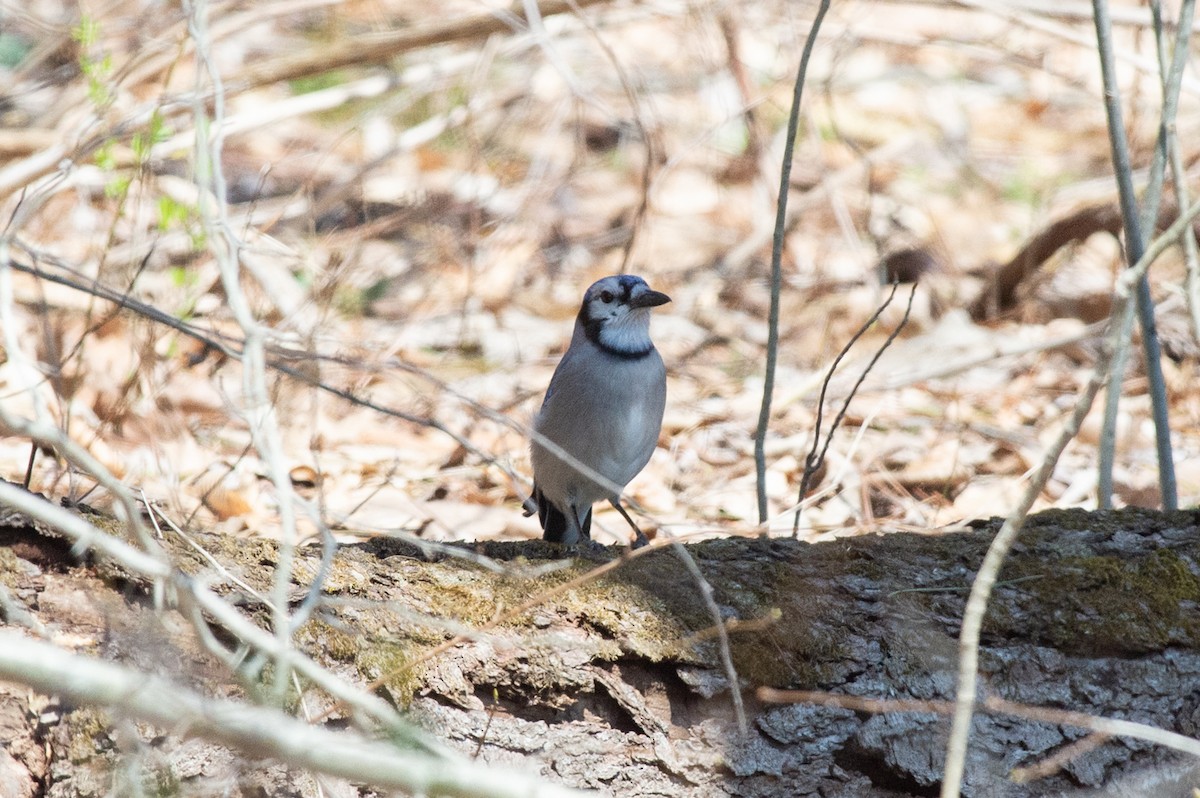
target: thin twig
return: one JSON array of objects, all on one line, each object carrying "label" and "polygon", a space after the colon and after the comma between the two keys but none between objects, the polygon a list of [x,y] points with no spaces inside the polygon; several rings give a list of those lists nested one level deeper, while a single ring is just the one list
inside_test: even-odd
[{"label": "thin twig", "polygon": [[1103,732],[1093,732],[1054,751],[1051,755],[1032,765],[1016,767],[1009,774],[1012,781],[1019,784],[1027,783],[1049,777],[1060,771],[1068,764],[1102,745],[1112,738],[1110,734]]},{"label": "thin twig", "polygon": [[[1123,720],[1106,718],[1057,708],[1035,706],[1009,701],[998,696],[988,696],[975,707],[990,714],[1014,716],[1041,723],[1081,728],[1112,736],[1123,736],[1144,740],[1195,756],[1200,756],[1200,740],[1146,724]],[[950,701],[917,699],[879,699],[814,691],[786,690],[762,687],[756,693],[756,697],[766,703],[803,703],[875,714],[902,713],[953,714],[956,704]]]},{"label": "thin twig", "polygon": [[787,203],[790,185],[793,154],[798,130],[800,106],[810,57],[822,22],[830,4],[830,0],[821,0],[806,40],[795,81],[780,171],[780,179],[775,226],[772,242],[771,276],[767,347],[762,401],[755,436],[755,460],[759,524],[765,524],[768,519],[766,479],[765,442],[769,426],[778,350],[779,320],[782,283],[782,256],[787,218]]},{"label": "thin twig", "polygon": [[306,769],[415,794],[488,798],[564,797],[584,795],[529,774],[473,763],[457,755],[430,756],[348,731],[333,731],[309,724],[276,710],[203,695],[184,685],[117,664],[74,654],[11,630],[0,632],[0,677],[81,703],[118,709],[121,714],[167,728],[184,728],[189,734],[232,746],[253,756],[272,758]]},{"label": "thin twig", "polygon": [[729,638],[729,631],[725,624],[714,596],[714,590],[703,574],[695,560],[683,544],[671,536],[671,545],[676,555],[688,570],[700,591],[702,599],[714,621],[714,628],[718,642],[719,657],[729,683],[730,694],[739,731],[743,736],[748,733],[748,725],[741,693],[741,684],[733,661]]},{"label": "thin twig", "polygon": [[[293,629],[287,611],[297,533],[293,489],[284,460],[282,439],[266,380],[266,330],[256,318],[241,287],[243,244],[229,223],[223,160],[225,98],[222,79],[212,57],[207,0],[184,0],[188,34],[195,44],[197,101],[193,105],[196,132],[196,184],[200,190],[199,215],[209,243],[209,249],[218,266],[227,304],[243,334],[242,383],[244,411],[254,446],[265,465],[275,490],[280,527],[272,600],[272,619],[279,650],[274,677],[274,697],[281,703],[291,680],[287,651]],[[211,95],[209,106],[199,100],[207,86]]]},{"label": "thin twig", "polygon": [[[1160,2],[1151,3],[1155,34],[1163,85],[1164,103],[1162,132],[1166,143],[1176,205],[1184,208],[1189,204],[1186,172],[1175,121],[1180,79],[1188,54],[1188,32],[1192,29],[1194,21],[1195,0],[1185,0],[1181,5],[1177,24],[1178,32],[1169,71],[1167,65],[1166,40],[1162,27]],[[1187,273],[1184,290],[1188,306],[1193,338],[1200,342],[1200,255],[1194,234],[1183,239]]]},{"label": "thin twig", "polygon": [[[1107,0],[1093,0],[1096,35],[1104,88],[1104,99],[1112,157],[1124,224],[1127,263],[1132,264],[1140,262],[1146,245],[1145,231],[1132,181],[1132,170],[1126,137],[1113,52],[1112,34]],[[1170,439],[1170,431],[1165,382],[1162,372],[1161,349],[1156,329],[1153,304],[1148,279],[1144,273],[1137,287],[1137,313],[1142,332],[1141,338],[1150,392],[1152,415],[1154,420],[1162,507],[1168,511],[1179,507]],[[1147,205],[1156,211],[1150,218],[1156,218],[1158,191],[1147,199]],[[1161,181],[1161,160],[1156,156],[1157,172]],[[1165,140],[1160,133],[1160,143]],[[1151,182],[1156,182],[1153,172]]]},{"label": "thin twig", "polygon": [[947,750],[945,771],[941,792],[942,798],[958,798],[964,772],[971,721],[977,693],[979,647],[980,635],[990,596],[1001,566],[1025,521],[1029,510],[1051,476],[1062,452],[1078,431],[1107,375],[1120,344],[1120,319],[1134,301],[1135,288],[1152,262],[1184,234],[1190,235],[1192,220],[1200,214],[1200,201],[1191,206],[1160,236],[1151,243],[1137,264],[1121,273],[1117,278],[1108,330],[1092,373],[1063,429],[1047,450],[1041,463],[1034,473],[1018,505],[1006,519],[990,545],[973,583],[964,612],[959,641],[959,668],[955,710]]},{"label": "thin twig", "polygon": [[[522,4],[518,2],[516,10],[499,12],[489,11],[475,16],[451,19],[437,19],[425,25],[399,27],[393,30],[345,39],[319,51],[305,50],[242,67],[236,76],[228,79],[230,92],[240,93],[250,89],[349,66],[391,62],[402,53],[435,45],[482,39],[495,34],[512,32],[528,22]],[[536,15],[541,18],[563,14],[600,3],[607,0],[544,0],[536,5]]]},{"label": "thin twig", "polygon": [[645,162],[640,174],[640,199],[628,226],[630,232],[625,241],[619,273],[626,273],[629,268],[635,243],[649,209],[650,196],[656,157],[653,139],[643,117],[641,106],[646,100],[645,95],[636,92],[628,73],[611,47],[601,34],[594,22],[583,14],[583,9],[576,0],[566,0],[580,22],[587,28],[613,68],[633,112],[633,123],[643,146]]},{"label": "thin twig", "polygon": [[437,743],[419,736],[383,699],[344,681],[289,645],[281,645],[276,637],[253,623],[240,612],[207,588],[203,581],[190,577],[172,566],[165,557],[148,554],[97,528],[82,517],[39,496],[0,479],[0,506],[7,506],[47,525],[71,539],[75,553],[94,552],[115,562],[132,573],[160,584],[169,583],[170,591],[179,602],[185,616],[203,625],[197,627],[197,633],[206,634],[208,624],[214,622],[247,647],[269,657],[287,659],[289,667],[327,693],[339,706],[352,708],[355,716],[373,720],[399,739],[406,739],[431,751],[441,748]]},{"label": "thin twig", "polygon": [[[1187,32],[1181,28],[1172,65],[1168,68],[1160,2],[1152,2],[1150,6],[1163,99],[1161,118],[1147,185],[1144,191],[1139,230],[1154,229],[1157,220],[1168,153],[1168,135],[1174,124],[1177,113],[1179,90],[1187,58],[1186,47]],[[1119,351],[1108,379],[1099,445],[1098,474],[1098,504],[1101,509],[1111,509],[1119,405],[1128,352],[1127,345]],[[1158,404],[1165,404],[1165,385],[1162,380],[1161,368],[1157,364],[1147,364],[1147,373],[1157,426],[1159,418]],[[1122,340],[1128,341],[1131,335],[1133,314],[1128,312],[1122,322]],[[1183,7],[1183,13],[1190,18],[1190,2]],[[1148,298],[1148,286],[1145,297],[1139,296],[1139,311],[1144,300]],[[1127,238],[1133,232],[1127,228]],[[1161,411],[1165,420],[1165,407]],[[1131,248],[1130,259],[1134,259]]]},{"label": "thin twig", "polygon": [[844,398],[832,425],[824,437],[824,444],[818,456],[818,448],[822,442],[821,429],[826,393],[839,364],[856,342],[875,322],[893,300],[899,283],[893,283],[891,292],[867,321],[863,323],[839,353],[831,365],[822,384],[817,403],[816,417],[813,428],[813,444],[805,460],[805,466],[798,492],[797,505],[793,526],[793,537],[798,535],[803,502],[813,477],[821,468],[834,436],[845,416],[850,404],[863,382],[873,369],[878,360],[906,325],[910,315],[917,285],[913,283],[905,312],[899,323],[874,354]]}]

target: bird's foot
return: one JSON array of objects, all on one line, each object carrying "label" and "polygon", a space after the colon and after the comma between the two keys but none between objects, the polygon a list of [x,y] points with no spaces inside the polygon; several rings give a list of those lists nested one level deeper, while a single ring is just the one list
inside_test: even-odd
[{"label": "bird's foot", "polygon": [[611,553],[610,548],[593,540],[589,537],[585,537],[574,543],[563,546],[574,556],[591,561],[602,562],[611,559]]}]

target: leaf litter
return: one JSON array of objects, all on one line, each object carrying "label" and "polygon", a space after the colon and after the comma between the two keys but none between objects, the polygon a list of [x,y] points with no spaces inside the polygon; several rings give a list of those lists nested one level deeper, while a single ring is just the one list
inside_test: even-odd
[{"label": "leaf litter", "polygon": [[[536,522],[519,514],[530,471],[524,432],[568,338],[581,292],[594,278],[628,267],[674,298],[654,319],[654,336],[669,368],[669,405],[658,451],[628,490],[648,525],[682,536],[757,534],[752,436],[762,390],[768,267],[781,134],[809,8],[779,3],[714,6],[599,4],[542,20],[542,29],[408,49],[390,61],[320,69],[325,43],[479,15],[477,4],[449,4],[434,15],[424,5],[387,0],[308,8],[243,24],[232,6],[211,54],[227,85],[290,52],[311,54],[307,73],[229,94],[224,172],[230,193],[230,222],[244,243],[242,290],[272,334],[273,357],[302,376],[271,374],[271,396],[296,486],[346,538],[402,530],[440,541],[536,538]],[[910,264],[922,275],[913,318],[852,402],[801,524],[806,538],[894,529],[936,529],[1008,510],[1088,375],[1121,250],[1104,234],[1068,244],[1018,287],[1015,308],[983,319],[968,313],[997,267],[1049,222],[1081,207],[1115,200],[1093,50],[1057,34],[1030,8],[1024,24],[984,10],[886,2],[843,5],[820,38],[805,93],[784,259],[779,375],[767,452],[771,534],[789,534],[821,379],[837,351],[882,300],[881,263]],[[183,20],[129,0],[96,13],[97,42],[82,49],[48,2],[34,2],[6,28],[29,49],[2,69],[11,89],[5,128],[30,132],[32,148],[0,148],[0,175],[60,143],[71,153],[90,123],[107,132],[101,154],[81,150],[18,234],[24,256],[87,287],[95,280],[224,342],[237,336],[214,262],[199,237],[186,143],[136,164],[128,159],[140,110],[163,108],[174,136],[192,123],[167,102],[193,86],[193,61],[166,54],[183,36]],[[277,535],[274,491],[249,442],[239,361],[136,313],[64,286],[15,273],[17,339],[44,374],[35,401],[106,466],[176,517],[240,534]],[[1154,448],[1145,382],[1135,345],[1118,420],[1117,504],[1156,504]],[[1182,503],[1200,502],[1200,397],[1195,342],[1182,324],[1167,371]],[[1093,412],[1036,506],[1094,505],[1098,416]],[[1123,64],[1137,168],[1149,163],[1156,113],[1155,75]],[[104,505],[91,480],[45,454],[35,460],[33,488]],[[900,316],[894,308],[862,340],[830,384],[833,411]],[[1161,316],[1182,320],[1182,258],[1172,253],[1152,273]],[[13,411],[35,412],[15,363],[6,357],[0,382]],[[4,478],[23,479],[29,443],[0,437]],[[625,541],[627,531],[616,513],[597,509],[597,540]],[[84,65],[107,62],[105,99],[86,99]],[[392,88],[360,98],[338,96],[376,74],[397,77]],[[1124,54],[1150,52],[1147,27],[1118,30]],[[469,452],[447,434],[379,412],[380,407],[433,421],[471,444]],[[1200,112],[1194,91],[1184,91],[1179,127],[1187,130]],[[376,406],[354,405],[312,386],[317,380]],[[44,28],[61,44],[53,57],[33,47]],[[293,116],[287,104],[306,97],[324,110]],[[721,32],[722,14],[738,45],[736,70]],[[1084,35],[1089,21],[1055,23]]]}]

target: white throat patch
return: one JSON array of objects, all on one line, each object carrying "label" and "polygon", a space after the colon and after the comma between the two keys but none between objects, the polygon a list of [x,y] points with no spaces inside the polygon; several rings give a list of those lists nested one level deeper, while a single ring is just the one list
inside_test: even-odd
[{"label": "white throat patch", "polygon": [[606,320],[600,328],[598,338],[604,347],[623,353],[634,354],[648,351],[652,346],[649,330],[650,312],[649,308],[635,308],[617,318]]}]

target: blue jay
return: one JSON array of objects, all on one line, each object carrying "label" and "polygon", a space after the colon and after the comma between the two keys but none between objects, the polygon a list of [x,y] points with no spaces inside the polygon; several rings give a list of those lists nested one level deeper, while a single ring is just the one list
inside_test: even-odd
[{"label": "blue jay", "polygon": [[[649,335],[650,309],[671,301],[666,294],[652,290],[640,276],[616,275],[600,279],[588,288],[577,317],[571,342],[554,373],[533,427],[536,432],[621,489],[643,469],[654,451],[661,428],[666,396],[665,366]],[[619,493],[588,478],[535,439],[531,445],[535,501],[545,540],[571,544],[589,540],[593,503],[606,498],[625,517],[636,533],[638,546],[647,543],[645,537],[619,503]]]}]

